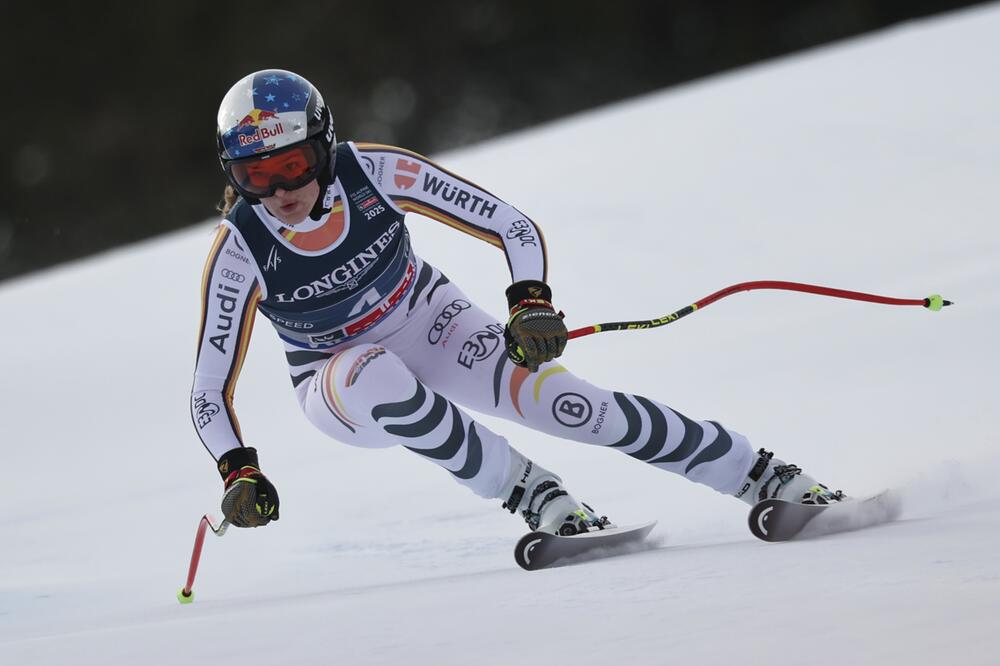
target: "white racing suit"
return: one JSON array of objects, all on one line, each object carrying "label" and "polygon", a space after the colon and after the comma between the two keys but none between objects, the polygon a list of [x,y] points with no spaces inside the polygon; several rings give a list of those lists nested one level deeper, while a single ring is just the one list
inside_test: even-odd
[{"label": "white racing suit", "polygon": [[511,448],[506,439],[477,422],[458,405],[511,420],[546,433],[584,443],[615,448],[635,458],[731,495],[739,492],[756,457],[747,439],[713,421],[694,421],[646,397],[598,388],[576,377],[556,361],[543,364],[535,374],[513,364],[505,354],[502,325],[470,301],[444,275],[412,253],[402,218],[407,211],[420,213],[500,246],[506,252],[513,280],[545,279],[544,241],[537,226],[514,207],[418,155],[395,147],[345,142],[338,146],[336,178],[325,196],[331,210],[319,220],[308,219],[293,230],[285,228],[260,205],[241,200],[223,223],[208,259],[203,286],[203,316],[191,406],[193,422],[205,446],[216,459],[230,449],[244,445],[232,404],[233,390],[249,340],[256,308],[269,318],[285,345],[292,383],[305,415],[319,430],[344,443],[365,447],[403,446],[444,468],[481,497],[500,498],[510,470]]}]

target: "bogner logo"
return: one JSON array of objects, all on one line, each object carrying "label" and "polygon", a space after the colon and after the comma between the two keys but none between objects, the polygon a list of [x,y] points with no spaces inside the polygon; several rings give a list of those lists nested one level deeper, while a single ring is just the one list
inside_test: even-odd
[{"label": "bogner logo", "polygon": [[559,423],[567,427],[574,428],[582,426],[589,421],[593,411],[589,400],[581,394],[569,392],[558,395],[552,404],[552,414]]},{"label": "bogner logo", "polygon": [[290,293],[279,293],[275,295],[275,300],[280,303],[291,303],[321,297],[348,289],[354,289],[358,287],[357,279],[361,277],[378,259],[382,252],[392,243],[401,227],[400,222],[395,222],[371,244],[344,264],[337,267],[321,278],[296,288]]},{"label": "bogner logo", "polygon": [[372,176],[374,177],[378,185],[382,185],[384,176],[386,157],[380,156],[377,168],[374,161],[371,157],[366,156],[362,156],[362,160],[364,163],[366,171]]},{"label": "bogner logo", "polygon": [[491,219],[497,208],[497,203],[474,194],[454,184],[441,180],[429,173],[424,175],[423,191],[427,192],[472,213]]}]

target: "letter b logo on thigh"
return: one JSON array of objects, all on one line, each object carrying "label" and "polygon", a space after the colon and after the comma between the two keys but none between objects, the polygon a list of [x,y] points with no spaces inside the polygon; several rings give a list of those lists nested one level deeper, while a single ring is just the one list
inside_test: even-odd
[{"label": "letter b logo on thigh", "polygon": [[561,424],[567,427],[581,427],[589,421],[593,411],[590,402],[583,396],[577,393],[568,392],[558,395],[552,404],[552,412],[555,419]]}]

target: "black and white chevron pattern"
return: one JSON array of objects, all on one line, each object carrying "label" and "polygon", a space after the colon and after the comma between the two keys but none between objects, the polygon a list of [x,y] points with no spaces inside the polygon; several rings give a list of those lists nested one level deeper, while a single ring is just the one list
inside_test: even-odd
[{"label": "black and white chevron pattern", "polygon": [[[421,382],[416,381],[416,389],[413,397],[400,402],[380,404],[372,409],[372,417],[377,423],[383,419],[398,419],[403,422],[386,424],[382,427],[387,433],[410,441],[421,446],[403,444],[407,448],[442,464],[457,457],[463,448],[467,451],[464,464],[459,470],[448,470],[458,478],[465,480],[471,479],[479,473],[483,457],[482,443],[472,421],[466,426],[462,415],[456,406],[437,393],[428,391]],[[450,412],[451,428],[443,442],[428,442],[433,432],[445,421]],[[425,415],[419,418],[413,418],[427,402],[429,392],[433,403]]]},{"label": "black and white chevron pattern", "polygon": [[318,370],[322,367],[322,363],[327,361],[335,352],[309,351],[286,351],[286,357],[290,370],[294,373],[301,370],[298,374],[291,374],[291,379],[294,387],[296,388],[303,382],[315,375]]},{"label": "black and white chevron pattern", "polygon": [[[644,445],[627,454],[651,464],[688,462],[683,471],[687,474],[700,465],[719,459],[730,451],[733,444],[731,435],[717,422],[707,421],[717,429],[714,439],[702,446],[706,434],[704,427],[673,410],[669,410],[683,423],[684,433],[679,444],[670,451],[664,451],[668,435],[667,419],[663,410],[668,409],[638,395],[629,396],[615,391],[614,399],[625,415],[627,430],[619,441],[609,445],[615,448],[624,448],[636,444],[646,423],[650,424],[648,437]],[[641,411],[633,404],[633,400],[641,407]]]},{"label": "black and white chevron pattern", "polygon": [[[429,304],[435,292],[442,286],[449,283],[449,279],[442,273],[425,262],[422,262],[419,274],[417,275],[416,282],[410,295],[407,312],[411,312],[418,303],[421,296],[424,295],[427,304]],[[427,290],[429,284],[431,287]]]}]

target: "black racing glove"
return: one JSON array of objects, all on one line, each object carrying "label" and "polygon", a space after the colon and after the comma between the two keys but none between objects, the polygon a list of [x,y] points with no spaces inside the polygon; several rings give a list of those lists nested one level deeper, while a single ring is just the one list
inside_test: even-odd
[{"label": "black racing glove", "polygon": [[258,527],[279,519],[279,498],[274,485],[260,472],[256,448],[242,447],[225,452],[218,461],[218,469],[225,483],[225,490],[222,502],[222,511],[226,521],[238,527]]},{"label": "black racing glove", "polygon": [[562,320],[562,313],[556,313],[551,303],[551,290],[544,282],[533,280],[514,282],[506,291],[510,313],[510,318],[505,329],[505,342],[508,355],[515,364],[527,368],[532,372],[537,371],[540,364],[551,360],[561,355],[567,343],[568,333],[565,325]]}]

